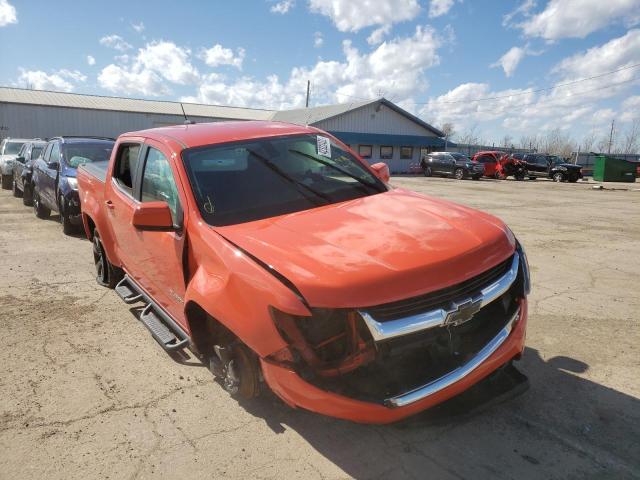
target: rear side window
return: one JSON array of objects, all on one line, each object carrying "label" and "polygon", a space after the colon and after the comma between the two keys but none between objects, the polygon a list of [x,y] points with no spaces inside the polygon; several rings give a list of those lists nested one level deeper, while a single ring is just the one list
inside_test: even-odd
[{"label": "rear side window", "polygon": [[128,144],[120,146],[114,167],[113,177],[119,186],[127,193],[132,196],[133,186],[135,181],[135,177],[137,169],[137,164],[141,146],[138,144]]},{"label": "rear side window", "polygon": [[49,163],[50,162],[60,162],[60,144],[56,141],[53,145],[50,155]]},{"label": "rear side window", "polygon": [[34,159],[36,159],[41,156],[42,152],[44,147],[40,146],[34,146],[32,149],[30,158],[33,160]]},{"label": "rear side window", "polygon": [[141,202],[158,201],[162,201],[167,203],[171,210],[172,217],[174,224],[178,224],[178,207],[179,201],[176,183],[169,163],[167,159],[161,152],[154,148],[149,147],[146,157],[142,179],[141,194]]},{"label": "rear side window", "polygon": [[43,157],[45,161],[48,161],[51,151],[53,145],[52,144],[48,144],[46,147],[45,153],[44,153]]}]

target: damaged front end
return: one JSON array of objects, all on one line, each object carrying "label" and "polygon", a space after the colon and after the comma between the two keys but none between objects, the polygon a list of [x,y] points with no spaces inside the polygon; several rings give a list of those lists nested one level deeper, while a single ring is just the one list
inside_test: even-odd
[{"label": "damaged front end", "polygon": [[280,333],[289,346],[266,360],[293,370],[305,381],[323,390],[353,399],[396,408],[412,404],[443,390],[466,377],[486,361],[505,341],[521,317],[520,304],[529,292],[529,272],[525,254],[519,245],[514,254],[495,267],[469,280],[435,292],[395,302],[358,309],[310,309],[312,316],[294,316],[272,308],[271,314]]}]

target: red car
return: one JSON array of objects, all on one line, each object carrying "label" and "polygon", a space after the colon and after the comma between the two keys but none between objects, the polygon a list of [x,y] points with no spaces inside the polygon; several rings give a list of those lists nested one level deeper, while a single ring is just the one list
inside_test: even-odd
[{"label": "red car", "polygon": [[480,151],[475,154],[472,158],[472,162],[478,162],[484,165],[484,177],[496,178],[497,168],[499,161],[505,153],[501,151]]},{"label": "red car", "polygon": [[[78,181],[85,232],[92,243],[98,283],[113,288],[126,303],[144,305],[140,319],[165,350],[191,349],[220,379],[226,391],[241,397],[253,397],[267,386],[288,405],[358,422],[387,423],[418,413],[460,393],[519,358],[524,348],[530,275],[524,251],[509,228],[496,217],[463,206],[388,185],[389,171],[385,164],[368,165],[339,140],[316,128],[273,122],[225,122],[158,128],[119,136],[108,165],[89,163],[79,168]],[[114,328],[127,328],[127,322],[114,320]]]}]

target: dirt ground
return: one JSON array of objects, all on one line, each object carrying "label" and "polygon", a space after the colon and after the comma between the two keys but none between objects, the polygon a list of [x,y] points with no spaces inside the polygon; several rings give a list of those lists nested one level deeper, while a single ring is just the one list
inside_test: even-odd
[{"label": "dirt ground", "polygon": [[[171,358],[157,345],[129,308],[113,292],[95,284],[89,241],[64,236],[56,216],[42,222],[7,191],[0,191],[0,318],[4,333],[0,352],[0,479],[250,478],[422,478],[438,479],[521,478],[640,478],[640,191],[594,191],[589,184],[554,184],[550,182],[474,181],[397,177],[392,183],[489,211],[505,220],[524,244],[532,269],[533,282],[526,353],[517,367],[530,378],[531,388],[520,396],[458,418],[433,421],[420,416],[391,427],[358,425],[288,408],[270,395],[242,405],[229,397],[200,364]],[[618,187],[640,188],[639,184]]]}]

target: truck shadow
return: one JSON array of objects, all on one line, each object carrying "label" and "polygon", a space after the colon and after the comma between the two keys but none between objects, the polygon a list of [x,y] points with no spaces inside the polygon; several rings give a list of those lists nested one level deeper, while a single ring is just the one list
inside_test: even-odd
[{"label": "truck shadow", "polygon": [[241,404],[250,414],[262,419],[276,434],[292,428],[328,460],[348,475],[357,478],[554,478],[563,477],[640,478],[640,403],[638,399],[578,376],[588,371],[588,364],[568,357],[555,357],[545,361],[535,349],[527,348],[518,367],[529,377],[531,388],[524,394],[514,398],[477,405],[471,395],[453,410],[453,415],[445,408],[435,414],[428,411],[395,424],[383,426],[355,424],[289,408],[271,394]]}]

